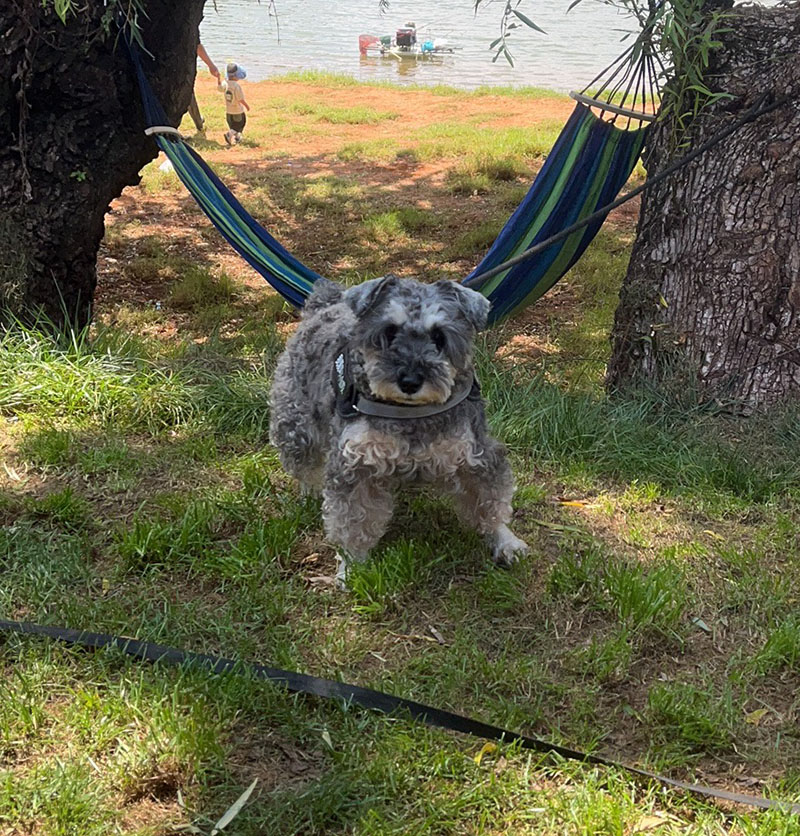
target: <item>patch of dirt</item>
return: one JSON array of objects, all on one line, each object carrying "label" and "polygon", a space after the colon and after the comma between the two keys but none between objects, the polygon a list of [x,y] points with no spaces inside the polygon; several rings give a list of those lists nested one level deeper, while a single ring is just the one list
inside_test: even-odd
[{"label": "patch of dirt", "polygon": [[[324,136],[287,136],[284,152],[294,146],[302,149],[303,157],[329,153],[345,143],[397,137],[397,123],[409,133],[426,126],[446,124],[453,121],[455,108],[453,97],[438,95],[430,90],[363,86],[335,88],[300,82],[270,81],[247,84],[246,95],[251,108],[250,119],[266,108],[288,101],[308,100],[336,108],[352,108],[354,104],[382,113],[400,114],[397,119],[388,119],[372,124],[327,124]],[[478,126],[504,128],[515,126],[528,127],[544,122],[566,123],[575,103],[566,98],[535,98],[486,95],[457,99],[457,120]],[[221,132],[212,136],[208,139],[219,141],[222,152],[244,159],[259,159],[262,151],[244,146],[226,147]],[[217,96],[215,82],[208,74],[200,73],[196,85],[198,98]]]},{"label": "patch of dirt", "polygon": [[258,791],[267,792],[280,788],[291,788],[296,790],[320,777],[324,770],[324,758],[319,752],[303,749],[274,735],[256,738],[243,731],[243,736],[237,739],[228,762],[232,773],[241,786],[248,786],[254,779],[258,779]]},{"label": "patch of dirt", "polygon": [[135,803],[147,799],[155,802],[166,803],[170,800],[177,797],[177,793],[186,778],[177,770],[172,770],[167,767],[156,767],[153,774],[137,778],[131,781],[130,785],[125,787],[124,795],[126,803]]},{"label": "patch of dirt", "polygon": [[183,824],[187,824],[187,815],[175,801],[171,802],[159,800],[149,797],[144,797],[125,806],[119,822],[120,833],[147,831],[168,833],[180,832],[179,828]]}]

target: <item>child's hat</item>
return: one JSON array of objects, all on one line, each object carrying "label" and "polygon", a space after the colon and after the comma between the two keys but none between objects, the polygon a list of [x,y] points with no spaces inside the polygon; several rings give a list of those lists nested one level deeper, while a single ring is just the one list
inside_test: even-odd
[{"label": "child's hat", "polygon": [[239,65],[235,63],[227,63],[227,73],[228,77],[232,77],[240,80],[246,78],[246,72],[244,68]]}]

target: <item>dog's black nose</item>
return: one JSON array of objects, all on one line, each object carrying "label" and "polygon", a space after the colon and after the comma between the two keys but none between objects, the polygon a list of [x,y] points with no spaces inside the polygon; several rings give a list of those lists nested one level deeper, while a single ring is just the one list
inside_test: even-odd
[{"label": "dog's black nose", "polygon": [[423,376],[418,372],[406,371],[408,372],[402,372],[398,375],[397,382],[400,389],[404,394],[412,394],[416,392],[421,388],[423,381]]}]

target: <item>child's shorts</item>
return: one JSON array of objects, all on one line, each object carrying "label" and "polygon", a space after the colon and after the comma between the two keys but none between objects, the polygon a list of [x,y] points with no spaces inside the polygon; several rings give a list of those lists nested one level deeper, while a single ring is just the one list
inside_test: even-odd
[{"label": "child's shorts", "polygon": [[235,131],[241,133],[245,127],[246,121],[246,114],[242,113],[243,114],[226,114],[227,123],[230,128]]}]

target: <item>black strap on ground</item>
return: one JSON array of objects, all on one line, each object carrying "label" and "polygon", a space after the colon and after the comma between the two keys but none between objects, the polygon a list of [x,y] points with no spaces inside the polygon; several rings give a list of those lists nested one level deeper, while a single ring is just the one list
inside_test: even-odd
[{"label": "black strap on ground", "polygon": [[620,197],[616,200],[512,258],[463,282],[464,286],[473,287],[544,251],[549,247],[595,221],[603,219],[608,213],[662,181],[735,132],[743,126],[788,103],[792,97],[787,95],[772,100],[770,93],[764,93],[757,100],[742,116],[711,137],[704,143],[686,154],[652,177],[648,178],[643,184]]},{"label": "black strap on ground", "polygon": [[246,670],[257,679],[265,679],[291,692],[336,699],[387,714],[406,714],[429,725],[507,744],[517,743],[521,748],[560,756],[565,759],[620,769],[663,785],[709,798],[762,808],[800,814],[800,804],[748,795],[673,779],[650,771],[513,732],[460,715],[403,698],[366,688],[304,674],[177,649],[136,639],[31,623],[0,620],[0,632],[43,636],[87,649],[114,648],[132,657],[151,662],[164,662],[177,666],[185,665],[202,668],[216,674]]}]

